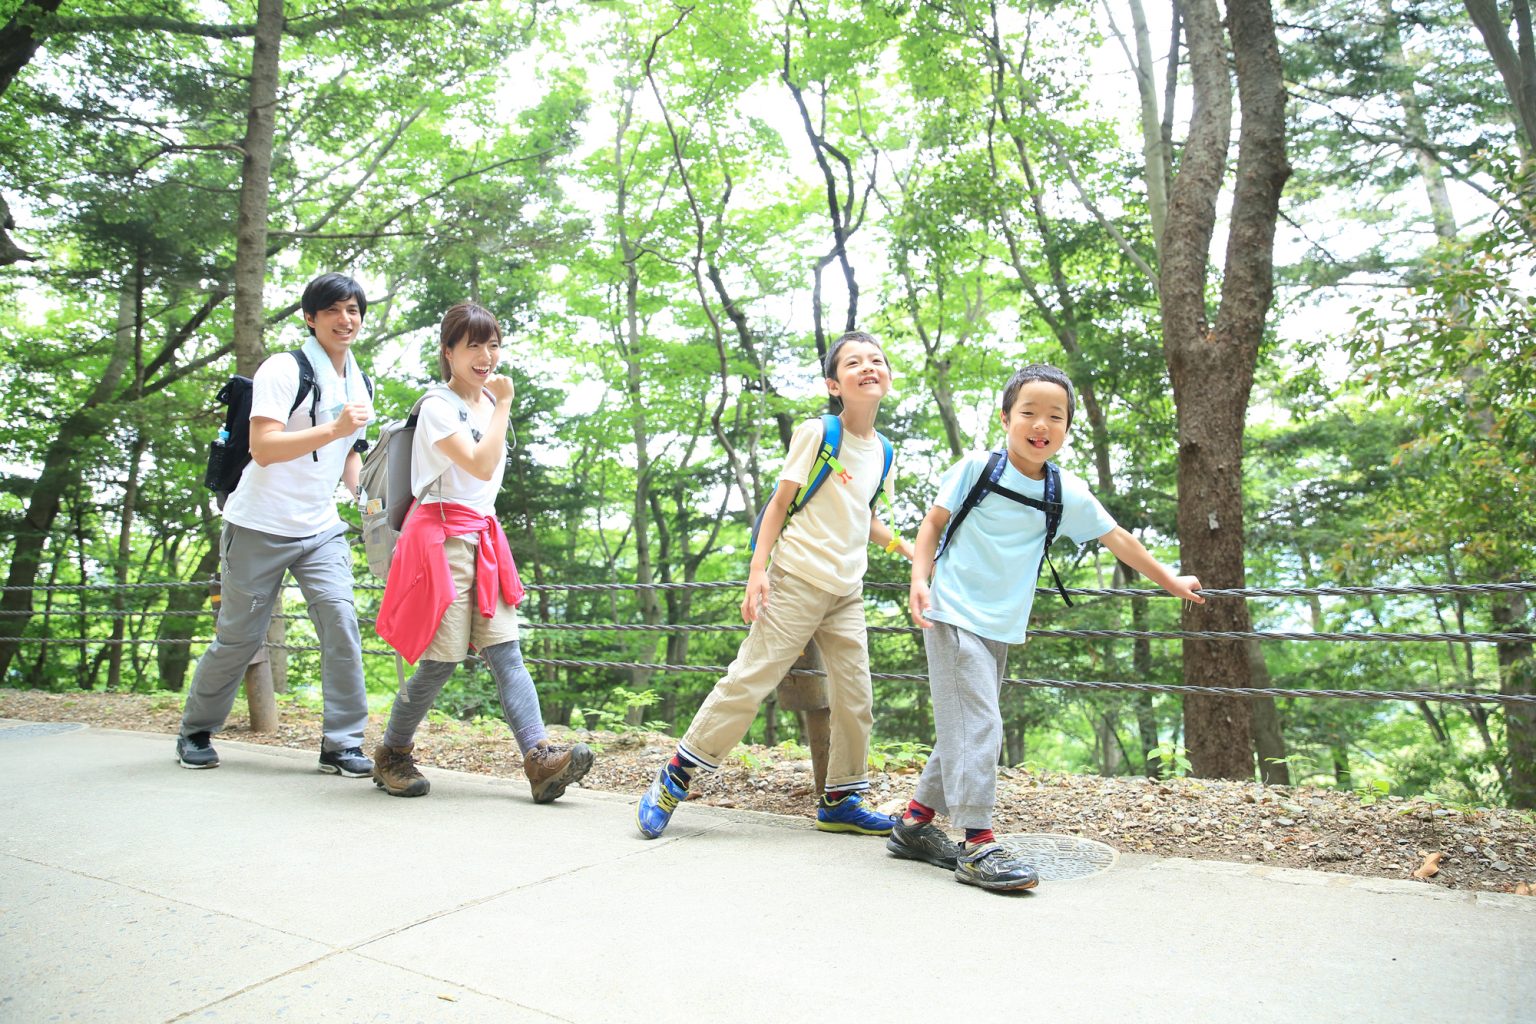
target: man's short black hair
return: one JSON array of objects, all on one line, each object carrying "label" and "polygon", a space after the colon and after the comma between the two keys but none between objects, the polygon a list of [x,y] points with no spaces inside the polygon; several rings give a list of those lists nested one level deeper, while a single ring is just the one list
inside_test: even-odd
[{"label": "man's short black hair", "polygon": [[[306,287],[301,298],[301,307],[306,319],[340,301],[355,299],[358,305],[360,316],[366,316],[367,301],[362,286],[351,277],[338,273],[327,273],[312,280]],[[313,327],[308,330],[314,335]]]},{"label": "man's short black hair", "polygon": [[1002,410],[1005,415],[1010,414],[1019,390],[1026,383],[1038,381],[1053,383],[1062,387],[1067,395],[1067,426],[1070,427],[1075,411],[1075,391],[1069,378],[1061,369],[1048,364],[1030,364],[1016,372],[1005,387],[1002,397]]},{"label": "man's short black hair", "polygon": [[866,332],[857,330],[853,330],[845,333],[836,340],[829,350],[823,363],[824,377],[828,379],[836,379],[837,360],[842,347],[851,342],[860,342],[872,345],[883,353],[883,347],[873,336]]}]

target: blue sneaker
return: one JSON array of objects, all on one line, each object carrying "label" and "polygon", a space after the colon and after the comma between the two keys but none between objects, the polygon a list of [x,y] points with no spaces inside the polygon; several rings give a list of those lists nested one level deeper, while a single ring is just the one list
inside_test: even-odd
[{"label": "blue sneaker", "polygon": [[897,821],[895,817],[877,812],[865,806],[858,794],[852,793],[833,803],[829,803],[824,795],[818,803],[816,828],[821,831],[848,833],[875,836],[889,836]]},{"label": "blue sneaker", "polygon": [[636,823],[641,834],[648,839],[653,839],[661,836],[678,804],[687,799],[688,789],[677,782],[664,764],[649,788],[639,802],[636,813]]}]

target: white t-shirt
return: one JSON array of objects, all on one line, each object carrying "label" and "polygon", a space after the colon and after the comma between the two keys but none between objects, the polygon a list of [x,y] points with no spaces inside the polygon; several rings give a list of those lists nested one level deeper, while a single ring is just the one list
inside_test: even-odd
[{"label": "white t-shirt", "polygon": [[[333,528],[341,522],[337,512],[335,493],[354,442],[364,437],[367,427],[328,443],[314,453],[262,467],[254,459],[245,467],[238,485],[225,504],[224,520],[247,528],[287,538],[309,537]],[[282,422],[287,433],[333,422],[342,402],[364,402],[372,410],[372,401],[358,371],[341,379],[342,395],[321,394],[314,423],[310,418],[312,395],[306,395],[300,406],[289,415],[299,388],[298,362],[293,355],[282,351],[264,361],[253,378],[251,419],[268,418]]]},{"label": "white t-shirt", "polygon": [[[808,502],[786,522],[771,558],[779,567],[829,593],[844,597],[860,589],[867,567],[867,551],[872,516],[870,502],[876,496],[885,455],[878,437],[858,438],[844,428],[838,459],[852,479],[846,484],[831,472]],[[804,485],[821,443],[823,429],[819,418],[801,423],[793,435],[780,481]],[[885,479],[885,493],[894,496],[895,465]]]},{"label": "white t-shirt", "polygon": [[[973,508],[935,566],[928,618],[958,626],[987,639],[1012,644],[1024,643],[1045,544],[1045,513],[997,493],[989,493]],[[1079,544],[1108,534],[1117,524],[1076,474],[1061,470],[1062,519],[1057,532]],[[972,487],[986,467],[990,452],[971,453],[943,474],[935,504],[956,515]],[[1029,479],[1007,462],[997,483],[1027,497],[1044,500],[1045,481]]]},{"label": "white t-shirt", "polygon": [[485,398],[474,407],[468,407],[439,392],[435,386],[421,405],[412,448],[412,491],[417,494],[425,493],[421,499],[422,504],[445,502],[464,505],[483,515],[495,515],[495,501],[504,478],[505,457],[498,463],[489,480],[481,481],[457,465],[437,446],[438,442],[457,433],[468,434],[472,446],[477,443],[474,432],[484,435],[489,429],[495,406]]}]

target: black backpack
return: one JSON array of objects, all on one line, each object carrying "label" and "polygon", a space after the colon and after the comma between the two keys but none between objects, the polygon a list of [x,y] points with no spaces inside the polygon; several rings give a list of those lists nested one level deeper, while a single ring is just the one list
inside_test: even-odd
[{"label": "black backpack", "polygon": [[1000,448],[990,454],[987,464],[963,501],[960,508],[949,521],[934,557],[935,564],[944,552],[968,514],[991,491],[1043,512],[1046,522],[1045,537],[1040,566],[1036,566],[1036,575],[1044,567],[1049,565],[1058,593],[1069,607],[1072,603],[1049,556],[1049,550],[1054,540],[1062,518],[1061,483],[1059,468],[1047,461],[1043,500],[1033,499],[1003,486],[999,482],[1007,457],[1006,448]]},{"label": "black backpack", "polygon": [[[221,509],[229,494],[237,487],[245,468],[251,460],[249,445],[253,382],[251,378],[233,374],[217,393],[216,399],[227,407],[225,422],[219,437],[210,446],[203,485],[217,494],[218,504]],[[299,386],[293,403],[289,411],[290,416],[310,397],[310,422],[316,425],[320,397],[313,367],[309,359],[301,349],[287,351],[298,364]],[[371,400],[374,392],[372,380],[358,368]],[[367,447],[366,441],[358,441],[353,449],[362,453]],[[318,450],[312,453],[313,461],[318,461]]]}]

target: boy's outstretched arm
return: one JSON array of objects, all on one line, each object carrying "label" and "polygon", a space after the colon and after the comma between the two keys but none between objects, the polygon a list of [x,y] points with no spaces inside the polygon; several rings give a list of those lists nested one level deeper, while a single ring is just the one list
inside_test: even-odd
[{"label": "boy's outstretched arm", "polygon": [[877,516],[872,516],[869,537],[870,542],[888,551],[893,540],[896,542],[895,552],[910,560],[914,557],[914,547],[908,542],[898,537],[892,529],[884,524]]},{"label": "boy's outstretched arm", "polygon": [[1197,592],[1202,586],[1195,575],[1175,575],[1171,569],[1152,556],[1138,539],[1118,525],[1111,531],[1097,539],[1116,557],[1174,596],[1200,604],[1205,603],[1205,598]]},{"label": "boy's outstretched arm", "polygon": [[939,541],[950,519],[950,511],[941,506],[933,505],[920,526],[913,552],[909,593],[909,610],[915,624],[922,628],[928,628],[933,624],[925,617],[930,604],[929,580],[933,567]]},{"label": "boy's outstretched arm", "polygon": [[752,623],[769,598],[770,587],[767,575],[767,568],[771,552],[781,533],[789,507],[801,485],[781,479],[764,512],[756,546],[751,557],[749,578],[741,610],[744,622]]}]

